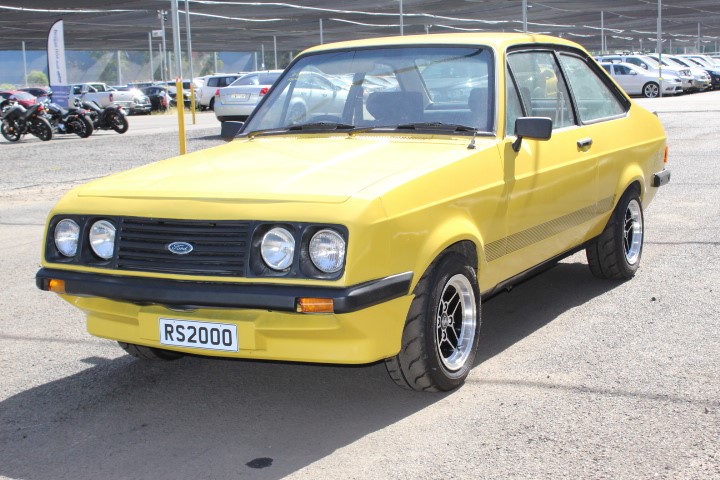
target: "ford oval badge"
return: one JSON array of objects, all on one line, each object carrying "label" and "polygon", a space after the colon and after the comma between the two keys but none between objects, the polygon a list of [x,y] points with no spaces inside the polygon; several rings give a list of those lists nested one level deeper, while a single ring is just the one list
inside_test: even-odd
[{"label": "ford oval badge", "polygon": [[174,242],[167,245],[167,250],[174,254],[179,255],[184,255],[188,254],[192,252],[194,248],[190,243],[184,242]]}]

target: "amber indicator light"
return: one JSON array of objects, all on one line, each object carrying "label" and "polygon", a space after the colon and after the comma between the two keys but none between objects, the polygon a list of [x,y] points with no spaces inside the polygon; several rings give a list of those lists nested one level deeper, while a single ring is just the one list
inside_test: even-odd
[{"label": "amber indicator light", "polygon": [[298,298],[296,309],[298,313],[334,313],[334,303],[332,299],[324,298]]},{"label": "amber indicator light", "polygon": [[54,279],[50,279],[48,283],[48,290],[57,293],[66,293],[65,285],[65,281],[63,280]]}]

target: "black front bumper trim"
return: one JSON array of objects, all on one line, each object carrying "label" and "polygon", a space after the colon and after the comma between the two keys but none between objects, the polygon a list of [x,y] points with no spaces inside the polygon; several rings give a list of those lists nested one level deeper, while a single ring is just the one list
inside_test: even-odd
[{"label": "black front bumper trim", "polygon": [[663,169],[661,172],[653,174],[652,179],[652,187],[660,187],[669,183],[671,175],[670,169]]},{"label": "black front bumper trim", "polygon": [[36,274],[36,285],[42,290],[49,290],[50,279],[65,281],[65,292],[70,295],[100,297],[139,304],[156,304],[194,308],[226,308],[295,311],[297,298],[305,297],[334,299],[334,313],[349,313],[373,306],[408,294],[413,276],[411,271],[344,288],[335,288],[308,286],[187,281],[99,274],[42,268]]}]

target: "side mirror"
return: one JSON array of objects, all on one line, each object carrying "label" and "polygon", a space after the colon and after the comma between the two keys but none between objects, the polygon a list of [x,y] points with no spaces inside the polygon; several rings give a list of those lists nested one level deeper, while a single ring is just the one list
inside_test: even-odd
[{"label": "side mirror", "polygon": [[521,117],[516,119],[515,126],[515,134],[517,138],[513,143],[512,147],[515,152],[519,151],[523,137],[539,140],[547,140],[551,138],[552,132],[552,119],[545,117]]},{"label": "side mirror", "polygon": [[244,122],[232,121],[226,121],[222,122],[221,129],[221,137],[227,142],[233,140],[237,135],[244,125]]}]

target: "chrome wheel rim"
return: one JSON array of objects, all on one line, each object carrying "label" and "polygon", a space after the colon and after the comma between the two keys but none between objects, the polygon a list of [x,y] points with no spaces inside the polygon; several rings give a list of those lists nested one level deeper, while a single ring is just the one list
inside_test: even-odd
[{"label": "chrome wheel rim", "polygon": [[475,295],[470,281],[463,275],[458,274],[452,277],[445,286],[441,295],[435,316],[436,346],[440,359],[445,368],[451,371],[457,371],[463,367],[470,356],[477,326],[477,311]]},{"label": "chrome wheel rim", "polygon": [[652,84],[645,87],[645,93],[646,97],[651,98],[657,97],[659,92],[659,87],[653,84]]},{"label": "chrome wheel rim", "polygon": [[634,199],[629,202],[624,216],[623,235],[623,244],[626,260],[628,264],[633,265],[638,262],[641,252],[643,240],[643,229],[642,214],[640,206],[637,200]]}]

